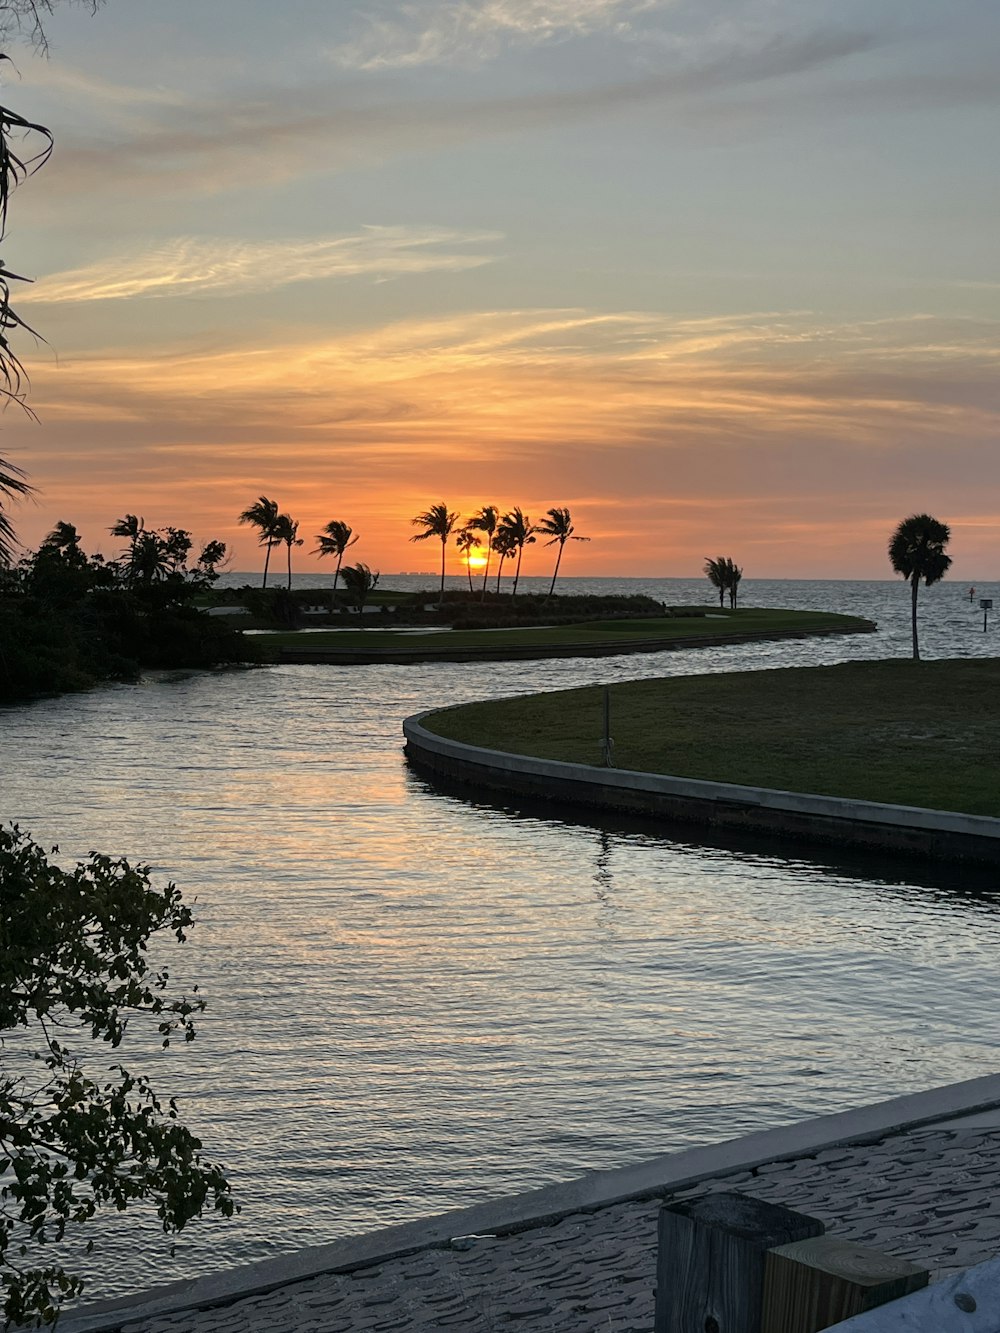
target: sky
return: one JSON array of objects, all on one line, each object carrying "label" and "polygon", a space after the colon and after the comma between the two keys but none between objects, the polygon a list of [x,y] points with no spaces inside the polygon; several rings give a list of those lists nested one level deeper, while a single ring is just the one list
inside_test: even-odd
[{"label": "sky", "polygon": [[[96,13],[59,3],[47,23],[49,57],[19,46],[3,79],[3,101],[55,133],[53,159],[15,192],[2,256],[34,284],[19,290],[20,312],[46,341],[19,340],[38,423],[9,408],[0,422],[0,454],[25,468],[40,493],[14,515],[20,537],[30,547],[59,519],[77,524],[86,550],[117,551],[106,529],[125,512],[231,543],[234,570],[258,567],[261,554],[236,515],[264,494],[301,522],[297,568],[322,570],[313,538],[330,518],[347,521],[360,536],[351,554],[383,572],[434,568],[434,551],[410,544],[412,517],[439,500],[466,515],[489,502],[539,518],[550,506],[568,506],[586,542],[567,550],[566,574],[695,577],[707,555],[732,555],[750,577],[888,577],[886,537],[901,517],[926,510],[951,525],[956,578],[1000,578],[1000,281],[998,137],[1000,6],[987,0],[446,0],[110,0]],[[546,572],[551,554],[538,545],[527,552],[525,572]]]}]

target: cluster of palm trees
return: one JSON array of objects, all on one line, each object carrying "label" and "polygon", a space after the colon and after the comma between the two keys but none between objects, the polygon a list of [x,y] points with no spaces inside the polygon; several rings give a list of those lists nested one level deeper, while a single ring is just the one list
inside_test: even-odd
[{"label": "cluster of palm trees", "polygon": [[729,557],[706,558],[703,569],[710,582],[719,591],[720,608],[724,606],[724,596],[728,593],[731,609],[735,609],[737,604],[738,588],[744,571]]},{"label": "cluster of palm trees", "polygon": [[576,535],[569,508],[552,507],[536,525],[518,506],[503,514],[495,505],[485,505],[463,523],[458,511],[450,511],[443,501],[413,518],[411,523],[424,529],[411,538],[413,542],[436,538],[441,544],[440,595],[443,601],[447,543],[454,533],[457,548],[464,554],[470,591],[473,591],[471,557],[474,550],[484,547],[485,553],[481,597],[485,598],[490,571],[491,554],[497,557],[496,591],[499,592],[504,562],[516,559],[511,596],[516,596],[525,546],[536,543],[537,535],[548,536],[545,545],[557,545],[558,549],[548,596],[552,596],[559,571],[564,548],[568,540],[587,541],[591,539]]},{"label": "cluster of palm trees", "polygon": [[[259,544],[266,548],[262,587],[266,588],[271,554],[274,547],[284,544],[287,549],[287,588],[291,590],[292,576],[292,549],[305,543],[298,536],[299,522],[280,510],[278,503],[262,495],[239,515],[238,522],[258,529]],[[313,553],[323,557],[328,556],[336,558],[334,588],[336,593],[344,554],[358,539],[349,525],[339,520],[330,520],[316,539],[318,544]]]}]

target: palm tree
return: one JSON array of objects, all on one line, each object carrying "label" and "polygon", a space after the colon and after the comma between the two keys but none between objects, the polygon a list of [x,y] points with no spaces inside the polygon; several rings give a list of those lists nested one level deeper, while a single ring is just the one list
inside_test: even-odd
[{"label": "palm tree", "polygon": [[744,572],[731,557],[718,557],[714,559],[706,558],[704,571],[710,582],[719,592],[721,609],[724,605],[724,597],[728,591],[731,609],[736,609],[738,588]]},{"label": "palm tree", "polygon": [[589,538],[575,535],[569,508],[550,508],[545,518],[538,524],[536,531],[551,537],[545,545],[558,544],[557,558],[548,594],[546,600],[552,597],[565,544],[571,538],[577,541],[589,541]]},{"label": "palm tree", "polygon": [[471,569],[471,554],[472,550],[481,546],[481,542],[468,525],[457,534],[456,545],[465,557],[470,594],[474,591],[472,582]]},{"label": "palm tree", "polygon": [[343,572],[344,580],[348,593],[355,602],[359,615],[363,614],[364,607],[369,595],[378,584],[379,573],[373,571],[365,564],[360,562],[356,565],[344,567]]},{"label": "palm tree", "polygon": [[318,547],[313,552],[321,557],[336,556],[337,560],[333,590],[335,597],[343,557],[347,548],[357,542],[358,538],[348,524],[337,520],[332,520],[325,525],[322,533],[317,534]]},{"label": "palm tree", "polygon": [[413,525],[423,526],[426,530],[411,537],[411,541],[421,541],[435,536],[441,543],[440,605],[444,603],[445,555],[447,541],[460,517],[459,513],[448,510],[443,502],[431,506],[428,510],[410,520]]},{"label": "palm tree", "polygon": [[274,536],[274,529],[279,517],[279,508],[276,502],[261,495],[256,502],[241,513],[238,519],[239,524],[247,524],[257,528],[259,532],[259,544],[266,546],[266,551],[262,587],[266,587],[270,554],[278,539]]},{"label": "palm tree", "polygon": [[893,570],[911,583],[911,622],[913,659],[920,661],[917,625],[917,601],[919,584],[922,578],[927,587],[942,579],[952,563],[951,557],[946,554],[944,549],[950,539],[950,527],[927,514],[916,514],[900,522],[889,541],[888,554]]},{"label": "palm tree", "polygon": [[303,545],[303,540],[297,537],[299,523],[291,518],[289,514],[279,514],[272,529],[274,544],[285,542],[287,549],[287,587],[290,592],[292,585],[292,547]]},{"label": "palm tree", "polygon": [[718,590],[721,610],[724,606],[724,597],[726,588],[724,564],[726,558],[719,557],[715,558],[706,558],[703,569],[713,587]]},{"label": "palm tree", "polygon": [[66,563],[79,566],[86,562],[86,557],[81,547],[79,533],[74,524],[59,520],[43,540],[39,550],[58,554]]},{"label": "palm tree", "polygon": [[123,518],[116,521],[109,530],[112,536],[129,539],[129,556],[134,552],[137,539],[144,530],[144,518],[127,513]]},{"label": "palm tree", "polygon": [[[24,474],[13,464],[0,458],[0,499],[29,495],[33,488],[24,480]],[[0,565],[10,565],[13,561],[15,539],[12,525],[0,503]]]},{"label": "palm tree", "polygon": [[511,533],[502,527],[498,527],[491,543],[492,548],[498,555],[497,577],[495,590],[498,595],[500,591],[503,566],[506,560],[512,557],[516,548],[516,544]]},{"label": "palm tree", "polygon": [[467,528],[486,534],[486,559],[481,596],[481,600],[485,600],[493,538],[499,521],[499,512],[496,506],[488,505],[483,507],[468,521]]},{"label": "palm tree", "polygon": [[131,550],[126,567],[126,580],[131,585],[139,584],[148,587],[165,579],[170,569],[170,558],[167,545],[156,532],[142,531],[138,536]]},{"label": "palm tree", "polygon": [[512,597],[516,596],[524,547],[535,542],[535,528],[520,508],[516,507],[502,517],[497,533],[504,533],[511,552],[517,551],[517,562],[512,591]]}]

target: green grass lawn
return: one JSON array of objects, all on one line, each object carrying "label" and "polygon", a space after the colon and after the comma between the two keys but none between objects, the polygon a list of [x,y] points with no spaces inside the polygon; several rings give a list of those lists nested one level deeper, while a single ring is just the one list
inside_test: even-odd
[{"label": "green grass lawn", "polygon": [[[628,682],[610,687],[615,767],[1000,817],[1000,659],[915,662],[907,660],[846,663],[841,665]],[[585,764],[600,764],[604,690],[597,687],[459,707],[433,715],[428,727],[441,735],[486,747]]]},{"label": "green grass lawn", "polygon": [[430,653],[479,648],[500,649],[506,644],[515,647],[606,643],[611,639],[621,643],[624,652],[628,641],[660,639],[667,643],[693,637],[759,634],[794,631],[870,629],[870,621],[830,613],[748,609],[725,613],[713,612],[710,616],[596,621],[562,626],[492,630],[459,630],[431,633],[403,633],[377,625],[351,632],[346,630],[318,631],[306,635],[293,631],[255,636],[265,651],[282,647],[355,649],[406,648]]}]

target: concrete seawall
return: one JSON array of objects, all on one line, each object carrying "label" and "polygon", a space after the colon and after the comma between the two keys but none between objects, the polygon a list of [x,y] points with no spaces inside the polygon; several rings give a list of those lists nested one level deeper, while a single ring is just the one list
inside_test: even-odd
[{"label": "concrete seawall", "polygon": [[781,835],[808,841],[905,852],[938,859],[1000,865],[1000,819],[912,807],[561,762],[478,747],[438,736],[423,724],[446,709],[407,717],[403,724],[408,759],[417,768],[480,791],[653,817],[671,821]]}]

